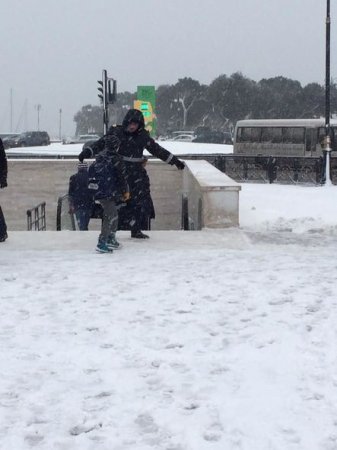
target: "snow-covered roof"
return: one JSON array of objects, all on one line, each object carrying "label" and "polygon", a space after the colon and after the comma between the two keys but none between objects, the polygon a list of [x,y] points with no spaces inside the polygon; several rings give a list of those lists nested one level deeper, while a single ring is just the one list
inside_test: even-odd
[{"label": "snow-covered roof", "polygon": [[[321,118],[317,119],[267,119],[245,120],[241,120],[236,123],[236,128],[241,127],[260,127],[264,126],[269,127],[291,127],[289,126],[298,127],[312,127],[325,126],[325,119]],[[337,127],[337,120],[331,120],[330,124]]]}]

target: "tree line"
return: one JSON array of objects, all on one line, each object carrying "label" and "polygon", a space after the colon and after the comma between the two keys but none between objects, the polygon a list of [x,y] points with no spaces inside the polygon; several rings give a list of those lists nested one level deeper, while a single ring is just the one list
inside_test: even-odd
[{"label": "tree line", "polygon": [[[303,87],[299,81],[280,76],[261,80],[257,82],[245,76],[239,71],[229,76],[221,74],[208,85],[202,84],[198,81],[188,77],[182,78],[172,85],[161,85],[156,90],[156,105],[157,131],[158,135],[165,135],[174,130],[193,130],[199,126],[207,126],[214,130],[227,131],[232,131],[237,121],[243,119],[305,118],[315,118],[325,116],[325,88],[317,83],[309,83]],[[97,133],[103,133],[102,106],[85,105],[75,114],[76,134]],[[136,98],[136,93],[124,92],[118,94],[116,103],[110,106],[110,123],[120,123],[128,109],[133,107],[133,102]],[[331,88],[331,114],[337,114],[337,86],[332,81]]]}]

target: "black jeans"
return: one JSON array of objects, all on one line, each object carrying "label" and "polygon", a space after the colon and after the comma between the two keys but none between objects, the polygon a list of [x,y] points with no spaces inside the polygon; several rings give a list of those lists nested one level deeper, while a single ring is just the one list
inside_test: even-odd
[{"label": "black jeans", "polygon": [[117,231],[118,219],[118,211],[116,207],[115,201],[111,199],[100,199],[99,201],[103,208],[103,218],[101,228],[101,232],[99,236],[99,241],[103,242],[107,242],[108,238]]},{"label": "black jeans", "polygon": [[5,220],[1,206],[0,207],[0,239],[2,239],[6,236],[7,232],[7,228]]}]

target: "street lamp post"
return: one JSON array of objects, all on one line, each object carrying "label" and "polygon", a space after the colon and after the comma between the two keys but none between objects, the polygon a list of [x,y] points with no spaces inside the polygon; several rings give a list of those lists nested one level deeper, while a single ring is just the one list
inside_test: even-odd
[{"label": "street lamp post", "polygon": [[62,110],[60,107],[59,112],[59,139],[61,142],[62,138]]},{"label": "street lamp post", "polygon": [[40,127],[40,116],[41,104],[37,104],[36,106],[37,114],[37,131],[39,131]]},{"label": "street lamp post", "polygon": [[12,132],[13,128],[13,90],[11,87],[10,92],[10,132]]},{"label": "street lamp post", "polygon": [[332,184],[330,174],[330,166],[331,144],[330,114],[330,27],[331,23],[330,14],[330,0],[327,0],[326,27],[326,44],[325,83],[325,137],[323,145],[324,150],[325,154],[325,186],[331,186]]}]

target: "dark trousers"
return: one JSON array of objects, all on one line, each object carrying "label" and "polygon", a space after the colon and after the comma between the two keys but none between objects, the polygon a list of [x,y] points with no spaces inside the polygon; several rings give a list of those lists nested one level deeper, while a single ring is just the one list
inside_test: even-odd
[{"label": "dark trousers", "polygon": [[1,206],[0,205],[0,239],[4,238],[6,236],[7,232],[7,228],[5,220]]},{"label": "dark trousers", "polygon": [[99,236],[99,241],[104,242],[108,241],[109,236],[113,235],[117,231],[118,219],[118,211],[114,200],[110,199],[100,199],[99,201],[103,208],[103,217],[102,221],[101,232]]},{"label": "dark trousers", "polygon": [[91,215],[91,209],[80,209],[76,210],[75,214],[78,225],[80,231],[87,231]]}]

